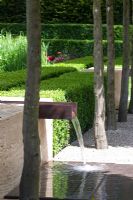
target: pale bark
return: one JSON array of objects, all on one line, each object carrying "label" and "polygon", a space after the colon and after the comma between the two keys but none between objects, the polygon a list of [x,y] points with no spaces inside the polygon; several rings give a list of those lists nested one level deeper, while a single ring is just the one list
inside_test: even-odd
[{"label": "pale bark", "polygon": [[114,72],[115,64],[115,59],[114,42],[114,32],[113,28],[114,24],[113,19],[113,0],[106,0],[106,4],[107,22],[107,35],[108,47],[107,52],[108,58],[107,75],[107,129],[110,130],[115,130],[116,128],[116,119],[115,102],[115,70]]},{"label": "pale bark", "polygon": [[101,1],[99,0],[94,0],[93,3],[93,9],[94,27],[94,84],[95,102],[95,111],[94,128],[95,138],[96,148],[99,149],[103,149],[108,147],[105,129],[105,102],[103,76],[103,57],[102,38],[102,31],[101,12]]},{"label": "pale bark", "polygon": [[130,53],[129,36],[129,16],[130,4],[129,0],[123,0],[123,65],[122,72],[121,89],[121,93],[119,109],[118,117],[118,121],[121,122],[126,122],[127,120],[127,115],[128,97],[128,87],[129,69],[129,59]]},{"label": "pale bark", "polygon": [[20,199],[23,200],[38,200],[39,198],[39,184],[40,162],[40,144],[38,130],[38,120],[39,98],[39,86],[40,82],[41,50],[41,36],[40,31],[41,33],[40,16],[40,4],[39,0],[27,0],[26,4],[27,8],[27,30],[28,50],[27,63],[28,67],[26,87],[25,100],[24,108],[23,125],[23,131],[24,153],[24,163],[22,175],[20,185]]}]

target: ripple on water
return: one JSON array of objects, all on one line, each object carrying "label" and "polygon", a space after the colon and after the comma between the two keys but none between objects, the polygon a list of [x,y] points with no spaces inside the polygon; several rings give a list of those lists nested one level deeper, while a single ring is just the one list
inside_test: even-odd
[{"label": "ripple on water", "polygon": [[84,171],[88,172],[93,171],[102,171],[103,170],[103,166],[93,165],[85,164],[87,165],[81,165],[73,166],[73,169],[79,171]]}]

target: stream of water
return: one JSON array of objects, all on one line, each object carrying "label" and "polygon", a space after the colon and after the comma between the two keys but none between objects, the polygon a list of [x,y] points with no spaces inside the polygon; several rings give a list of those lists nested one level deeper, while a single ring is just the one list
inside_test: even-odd
[{"label": "stream of water", "polygon": [[77,117],[76,117],[72,119],[72,122],[75,129],[78,141],[81,149],[81,153],[82,159],[84,166],[86,164],[85,153],[84,143],[82,134],[81,127],[79,121]]}]

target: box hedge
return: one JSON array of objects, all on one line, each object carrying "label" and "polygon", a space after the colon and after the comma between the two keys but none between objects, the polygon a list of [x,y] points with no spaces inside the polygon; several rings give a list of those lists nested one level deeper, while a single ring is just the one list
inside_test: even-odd
[{"label": "box hedge", "polygon": [[[78,116],[81,126],[82,132],[84,132],[89,129],[88,128],[92,126],[93,122],[94,112],[94,102],[93,81],[93,73],[78,72],[77,70],[77,72],[73,72],[61,75],[60,77],[53,78],[41,81],[41,85],[40,96],[45,98],[50,97],[48,98],[53,98],[54,101],[63,102],[77,102],[78,108]],[[76,134],[73,129],[71,122],[67,120],[54,120],[54,155],[58,152],[64,147],[68,145],[68,143],[76,139]],[[0,95],[3,96],[24,96],[24,85],[20,86],[22,87],[17,87],[13,88],[9,91],[0,91]]]},{"label": "box hedge", "polygon": [[[1,72],[0,75],[0,90],[7,90],[7,91],[11,88],[13,87],[20,86],[25,83],[26,77],[26,70],[17,70],[19,71],[11,72]],[[76,71],[76,68],[70,67],[59,67],[55,66],[57,67],[43,67],[42,69],[41,76],[41,80],[45,80],[49,78],[57,77],[64,73]]]},{"label": "box hedge", "polygon": [[[42,36],[46,39],[68,39],[85,40],[93,40],[93,24],[71,24],[67,23],[69,24],[42,24]],[[10,32],[13,34],[18,35],[23,33],[26,34],[26,24],[20,23],[0,23],[0,30],[3,30],[3,32]],[[123,26],[121,25],[114,25],[114,32],[115,40],[122,40],[123,30]],[[106,40],[107,36],[107,32],[106,25],[103,25],[103,40]],[[130,27],[132,27],[131,25]],[[131,31],[131,28],[130,29]]]},{"label": "box hedge", "polygon": [[[53,55],[57,52],[60,51],[67,55],[71,58],[83,57],[89,55],[93,55],[93,49],[94,41],[92,40],[73,40],[59,39],[55,39],[51,40],[47,39],[43,41],[47,44],[48,43],[49,43],[48,54],[49,55]],[[115,42],[115,55],[117,56],[121,56],[122,54],[122,45],[123,45],[122,41],[118,40],[116,41]],[[107,41],[103,41],[103,50],[104,56],[107,56]]]}]

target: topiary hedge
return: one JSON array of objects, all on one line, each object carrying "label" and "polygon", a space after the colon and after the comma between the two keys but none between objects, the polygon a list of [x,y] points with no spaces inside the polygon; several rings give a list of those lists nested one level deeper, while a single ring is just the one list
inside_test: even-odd
[{"label": "topiary hedge", "polygon": [[[41,81],[41,85],[40,96],[45,98],[50,97],[48,98],[53,98],[54,101],[63,102],[71,101],[72,102],[77,102],[78,108],[78,117],[81,125],[82,131],[83,132],[87,130],[88,130],[88,128],[92,126],[93,122],[94,112],[94,102],[93,81],[93,73],[78,72],[77,70],[77,72],[73,72],[62,75],[59,77],[49,79]],[[54,154],[58,153],[58,152],[76,138],[76,134],[70,121],[66,120],[54,120]],[[13,88],[9,91],[0,91],[0,95],[3,96],[24,96],[25,90],[24,91],[25,86],[21,84],[21,87],[17,87]]]},{"label": "topiary hedge", "polygon": [[[43,41],[47,44],[48,43],[49,43],[48,54],[48,55],[52,55],[59,51],[63,52],[65,54],[69,55],[70,58],[83,57],[89,55],[93,55],[93,49],[94,41],[92,40],[71,40],[59,39],[47,40],[49,39]],[[117,56],[121,56],[122,54],[122,41],[115,41],[115,55]],[[107,41],[103,41],[103,48],[104,56],[107,56]]]},{"label": "topiary hedge", "polygon": [[[1,92],[2,90],[6,90],[7,91],[13,87],[20,86],[25,83],[26,77],[26,70],[17,70],[19,71],[11,72],[1,72],[0,75],[0,88]],[[43,67],[42,69],[41,76],[41,80],[45,80],[49,78],[57,77],[64,73],[66,73],[76,71],[76,68],[68,67]]]},{"label": "topiary hedge", "polygon": [[[76,23],[93,23],[93,11],[92,13],[93,7],[93,0],[79,0],[81,1],[73,0],[62,0],[64,1],[59,0],[55,0],[49,1],[50,0],[46,0],[44,1],[40,1],[41,5],[41,18],[42,22],[47,23],[52,23],[50,22],[57,23]],[[0,11],[1,9],[0,16],[0,21],[3,22],[19,22],[21,23],[26,21],[26,3],[25,1],[17,0],[10,0],[12,1],[5,0],[1,0],[0,3]],[[114,3],[114,22],[117,24],[122,24],[122,10],[123,4],[122,0],[115,0]],[[102,19],[103,23],[106,23],[106,4],[104,0],[101,0]]]},{"label": "topiary hedge", "polygon": [[[42,34],[43,38],[48,39],[67,39],[86,40],[93,40],[93,24],[71,24],[67,23],[69,24],[42,24]],[[0,23],[0,30],[2,30],[4,32],[10,32],[13,34],[18,35],[23,33],[26,34],[26,24],[20,23]],[[115,40],[122,40],[123,26],[121,25],[114,25],[114,32]],[[106,25],[103,25],[103,40],[106,40],[107,36],[107,32]],[[132,27],[131,25],[130,27]]]}]

